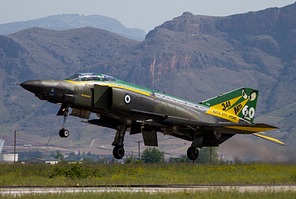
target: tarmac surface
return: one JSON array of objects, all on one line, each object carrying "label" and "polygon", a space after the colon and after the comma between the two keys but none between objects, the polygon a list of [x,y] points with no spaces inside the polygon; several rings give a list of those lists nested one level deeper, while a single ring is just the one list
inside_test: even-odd
[{"label": "tarmac surface", "polygon": [[180,186],[177,185],[173,186],[121,186],[97,187],[0,187],[0,195],[9,195],[20,196],[26,194],[44,194],[67,193],[86,193],[90,192],[94,193],[111,192],[126,192],[135,193],[139,192],[154,193],[163,193],[184,192],[182,191],[191,192],[208,191],[212,190],[227,191],[250,192],[278,192],[289,191],[296,192],[296,185],[275,185],[267,186],[259,185],[227,186],[220,186],[216,185],[210,186],[204,185],[206,186],[186,186],[182,185]]}]

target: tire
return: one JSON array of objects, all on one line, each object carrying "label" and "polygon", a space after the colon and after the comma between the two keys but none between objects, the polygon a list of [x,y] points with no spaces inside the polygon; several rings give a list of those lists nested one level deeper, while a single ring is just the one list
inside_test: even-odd
[{"label": "tire", "polygon": [[69,130],[62,128],[59,132],[59,136],[63,138],[67,138],[69,135]]},{"label": "tire", "polygon": [[115,146],[113,150],[113,154],[114,158],[118,159],[122,159],[124,155],[125,152],[123,146]]},{"label": "tire", "polygon": [[190,147],[189,147],[187,151],[187,155],[188,159],[192,160],[193,161],[197,159],[199,155],[199,149],[198,151],[197,147],[192,147],[194,146]]},{"label": "tire", "polygon": [[69,130],[65,129],[64,132],[64,138],[70,137],[69,136]]}]

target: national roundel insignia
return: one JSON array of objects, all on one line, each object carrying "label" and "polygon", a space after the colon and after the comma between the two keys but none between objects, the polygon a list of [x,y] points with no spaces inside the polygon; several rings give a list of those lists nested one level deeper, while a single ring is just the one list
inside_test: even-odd
[{"label": "national roundel insignia", "polygon": [[124,97],[124,101],[127,105],[128,104],[131,102],[131,98],[130,95],[126,94]]}]

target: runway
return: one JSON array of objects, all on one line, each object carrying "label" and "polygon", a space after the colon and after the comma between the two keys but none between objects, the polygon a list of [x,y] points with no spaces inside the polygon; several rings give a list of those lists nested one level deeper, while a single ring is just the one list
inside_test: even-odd
[{"label": "runway", "polygon": [[50,194],[65,193],[86,193],[91,192],[95,193],[110,192],[126,192],[135,193],[139,192],[154,193],[165,193],[184,192],[182,191],[191,192],[208,191],[212,190],[227,191],[250,192],[276,192],[289,191],[296,192],[296,185],[279,185],[265,186],[259,185],[227,186],[219,186],[215,185],[211,186],[190,186],[176,185],[174,186],[122,186],[100,187],[6,187],[8,188],[2,187],[0,189],[0,195],[13,195],[17,196],[27,194],[47,194],[52,193]]}]

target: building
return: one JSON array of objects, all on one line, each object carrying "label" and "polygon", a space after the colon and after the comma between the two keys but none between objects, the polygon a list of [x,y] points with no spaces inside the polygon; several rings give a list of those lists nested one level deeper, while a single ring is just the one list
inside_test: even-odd
[{"label": "building", "polygon": [[0,140],[0,162],[17,162],[18,160],[18,154],[2,154],[2,150],[4,145],[5,140],[1,139]]},{"label": "building", "polygon": [[49,165],[57,164],[61,161],[60,160],[50,157],[46,158],[37,158],[33,160],[26,162],[29,163],[44,164],[51,164]]},{"label": "building", "polygon": [[18,154],[0,154],[0,162],[18,162]]}]

